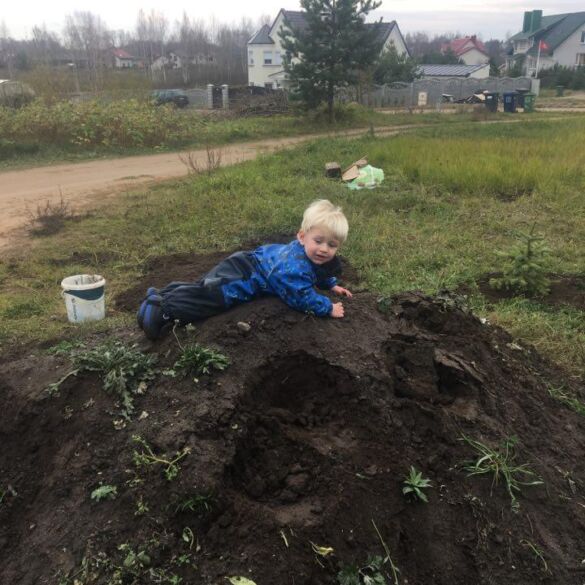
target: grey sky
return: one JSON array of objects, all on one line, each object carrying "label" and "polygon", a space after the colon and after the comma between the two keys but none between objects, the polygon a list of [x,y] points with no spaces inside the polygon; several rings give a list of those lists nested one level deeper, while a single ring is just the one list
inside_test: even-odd
[{"label": "grey sky", "polygon": [[[110,29],[134,29],[137,14],[140,8],[147,12],[153,9],[163,13],[171,22],[180,18],[184,10],[190,17],[207,20],[214,18],[221,22],[235,22],[245,16],[255,21],[264,13],[274,17],[280,8],[299,9],[298,0],[255,0],[247,2],[243,0],[217,0],[206,2],[195,2],[187,0],[158,1],[138,0],[54,0],[50,2],[43,0],[4,0],[0,9],[0,23],[5,22],[12,37],[21,38],[28,36],[34,25],[46,24],[47,29],[61,33],[66,15],[77,11],[90,11],[101,16]],[[370,16],[375,17],[383,16],[385,20],[397,20],[403,33],[421,30],[431,33],[449,32],[476,33],[485,39],[494,38],[504,38],[507,33],[515,33],[521,28],[523,11],[542,8],[545,15],[585,10],[584,0],[562,0],[533,2],[526,0],[387,0]]]}]

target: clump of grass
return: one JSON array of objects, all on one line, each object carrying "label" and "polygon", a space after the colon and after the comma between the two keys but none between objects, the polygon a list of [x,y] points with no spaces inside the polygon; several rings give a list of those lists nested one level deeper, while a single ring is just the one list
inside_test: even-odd
[{"label": "clump of grass", "polygon": [[402,491],[404,495],[409,495],[416,499],[420,500],[428,504],[428,496],[422,491],[431,487],[432,487],[431,480],[422,476],[422,472],[417,471],[415,467],[411,466],[408,475],[403,482],[404,486]]},{"label": "clump of grass", "polygon": [[549,395],[571,409],[575,412],[585,417],[585,404],[580,400],[574,396],[569,395],[565,390],[564,386],[556,387],[549,385],[548,388]]},{"label": "clump of grass", "polygon": [[150,380],[154,378],[154,366],[157,356],[145,355],[133,346],[128,346],[118,341],[105,343],[93,349],[81,351],[73,354],[72,358],[74,369],[57,382],[49,385],[47,389],[50,394],[54,394],[58,392],[61,385],[66,379],[84,372],[95,372],[99,374],[105,391],[116,396],[121,401],[121,415],[128,419],[134,412],[134,397],[144,393]]},{"label": "clump of grass", "polygon": [[463,469],[468,472],[468,476],[485,475],[492,475],[492,488],[497,486],[502,480],[511,499],[512,509],[517,510],[519,506],[516,495],[521,493],[521,487],[528,486],[542,485],[543,481],[532,471],[528,468],[527,464],[516,464],[514,448],[517,441],[514,437],[503,440],[498,450],[464,435],[460,438],[473,448],[478,455],[477,459],[464,464]]},{"label": "clump of grass", "polygon": [[550,280],[546,274],[546,262],[550,249],[545,245],[543,237],[535,233],[535,223],[528,233],[517,231],[514,235],[519,242],[508,251],[497,253],[505,262],[502,277],[490,279],[490,286],[499,289],[507,289],[520,294],[524,294],[531,297],[545,296],[549,292]]},{"label": "clump of grass", "polygon": [[58,202],[52,202],[47,200],[45,204],[38,204],[35,211],[28,210],[29,229],[29,233],[34,236],[46,236],[55,234],[62,230],[67,220],[73,217],[69,202],[65,201],[62,194]]},{"label": "clump of grass", "polygon": [[184,512],[192,512],[200,514],[206,514],[212,511],[215,500],[213,494],[209,493],[208,494],[202,493],[197,493],[178,502],[175,507],[175,513]]}]

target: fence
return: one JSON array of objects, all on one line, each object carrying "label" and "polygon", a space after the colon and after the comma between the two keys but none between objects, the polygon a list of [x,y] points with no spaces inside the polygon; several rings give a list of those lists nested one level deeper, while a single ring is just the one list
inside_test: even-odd
[{"label": "fence", "polygon": [[[537,79],[524,77],[520,78],[503,78],[490,77],[482,79],[467,78],[419,79],[411,83],[398,83],[382,86],[376,86],[371,90],[363,92],[359,101],[364,105],[372,107],[401,107],[436,106],[444,101],[443,95],[449,95],[455,100],[462,99],[483,91],[502,93],[510,91],[521,90],[532,91],[538,95],[540,83]],[[424,99],[426,93],[426,103],[421,103]]]}]

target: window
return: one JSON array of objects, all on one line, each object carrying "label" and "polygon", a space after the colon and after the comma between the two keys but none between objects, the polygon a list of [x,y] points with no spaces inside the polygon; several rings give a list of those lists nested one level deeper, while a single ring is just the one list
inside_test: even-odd
[{"label": "window", "polygon": [[280,51],[275,51],[274,56],[274,64],[277,65],[281,65],[282,63],[281,55]]},{"label": "window", "polygon": [[579,66],[585,66],[585,53],[581,53],[576,55],[577,59],[576,60],[576,65]]},{"label": "window", "polygon": [[[253,50],[249,50],[248,53],[248,65],[253,66],[254,64],[254,54]],[[211,61],[211,58],[210,59]]]},{"label": "window", "polygon": [[264,84],[266,89],[273,89],[273,85],[270,81],[270,83],[266,83]]},{"label": "window", "polygon": [[272,51],[264,51],[263,54],[263,61],[264,65],[272,65],[273,61],[272,60]]},{"label": "window", "polygon": [[585,44],[585,30],[581,32],[581,41],[579,41],[583,44]]}]

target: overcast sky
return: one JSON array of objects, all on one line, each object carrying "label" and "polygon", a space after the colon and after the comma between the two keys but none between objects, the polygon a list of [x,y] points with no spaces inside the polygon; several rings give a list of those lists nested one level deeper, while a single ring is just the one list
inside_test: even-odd
[{"label": "overcast sky", "polygon": [[[234,22],[245,16],[255,21],[264,13],[274,17],[280,8],[299,10],[299,0],[221,0],[205,1],[173,0],[169,1],[129,0],[1,0],[0,23],[4,22],[11,36],[18,38],[28,37],[33,26],[43,24],[50,30],[61,33],[66,15],[78,11],[89,11],[100,15],[110,29],[133,29],[139,9],[161,11],[172,23],[185,12],[191,17],[206,19],[214,18],[221,22]],[[524,10],[542,9],[545,15],[569,12],[585,11],[585,2],[581,0],[561,0],[536,2],[525,0],[385,0],[379,9],[372,13],[369,19],[382,16],[385,21],[397,20],[402,32],[425,31],[431,34],[445,32],[459,32],[463,34],[478,34],[484,39],[505,37],[507,33],[514,33],[521,29]]]}]

